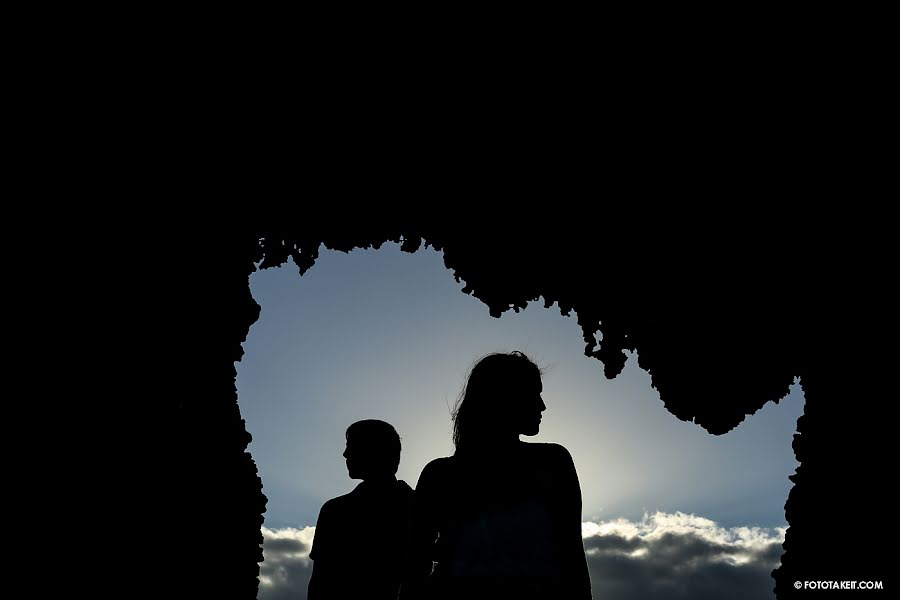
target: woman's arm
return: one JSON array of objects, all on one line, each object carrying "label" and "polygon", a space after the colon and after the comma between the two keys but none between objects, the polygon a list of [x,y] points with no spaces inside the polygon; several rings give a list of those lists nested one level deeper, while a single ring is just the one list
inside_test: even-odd
[{"label": "woman's arm", "polygon": [[401,600],[418,600],[425,597],[429,576],[432,570],[434,544],[438,535],[441,471],[439,459],[428,464],[423,470],[417,483],[413,505],[410,534],[410,545],[405,567],[400,596]]},{"label": "woman's arm", "polygon": [[564,563],[567,574],[566,578],[572,583],[576,599],[591,600],[591,582],[581,533],[582,519],[582,497],[579,480],[573,459],[567,449],[562,446],[553,444],[557,450],[558,472],[561,478],[560,487],[564,512],[564,521],[560,524],[563,528],[561,542],[565,556]]}]

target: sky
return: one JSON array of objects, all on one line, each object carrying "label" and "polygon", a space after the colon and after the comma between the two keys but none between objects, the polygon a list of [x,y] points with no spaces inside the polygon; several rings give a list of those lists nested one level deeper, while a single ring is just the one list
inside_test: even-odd
[{"label": "sky", "polygon": [[[522,440],[563,444],[572,454],[582,486],[584,534],[592,574],[602,580],[602,590],[609,598],[678,597],[674,590],[689,589],[691,597],[706,598],[696,582],[738,581],[757,598],[774,598],[769,571],[778,564],[785,523],[783,508],[797,464],[790,445],[804,402],[798,384],[777,403],[770,402],[725,436],[714,436],[669,414],[633,356],[617,379],[606,380],[601,363],[583,355],[584,345],[575,315],[563,316],[557,307],[544,308],[542,298],[523,311],[492,318],[483,302],[460,292],[463,286],[444,265],[441,253],[427,247],[411,255],[388,243],[378,250],[355,250],[349,254],[322,249],[315,265],[301,277],[294,263],[252,274],[251,293],[263,309],[246,340],[237,379],[240,410],[253,439],[249,448],[259,469],[268,503],[263,532],[266,540],[259,598],[304,597],[309,565],[307,554],[319,508],[328,499],[349,492],[359,482],[348,479],[343,457],[345,427],[358,420],[374,417],[394,424],[404,444],[398,476],[414,487],[423,466],[434,458],[452,454],[450,413],[472,365],[487,352],[522,350],[545,369],[543,398],[546,406],[539,435]],[[677,569],[695,587],[684,587],[657,576],[678,552],[699,552],[689,563],[704,571],[705,579]]]}]

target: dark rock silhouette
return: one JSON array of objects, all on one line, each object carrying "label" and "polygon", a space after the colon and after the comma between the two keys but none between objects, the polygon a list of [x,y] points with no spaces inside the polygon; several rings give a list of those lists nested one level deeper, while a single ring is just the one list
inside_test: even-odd
[{"label": "dark rock silhouette", "polygon": [[[171,405],[174,427],[161,454],[162,469],[173,474],[170,512],[153,536],[172,552],[158,577],[172,578],[173,596],[254,598],[265,500],[255,465],[246,450],[250,440],[237,406],[234,362],[242,357],[241,345],[260,310],[250,294],[248,279],[258,261],[264,269],[292,259],[303,273],[315,262],[320,246],[343,251],[397,241],[412,253],[424,242],[444,252],[446,266],[496,316],[541,297],[567,311],[575,310],[584,335],[585,353],[601,361],[608,378],[618,375],[625,361],[623,350],[634,349],[669,412],[716,435],[728,432],[769,401],[781,399],[794,377],[800,377],[807,402],[793,446],[800,464],[785,508],[789,526],[781,566],[773,574],[778,599],[803,596],[792,585],[799,580],[883,580],[890,587],[887,555],[879,550],[885,531],[879,520],[887,507],[887,442],[894,366],[880,346],[896,344],[895,308],[887,226],[861,212],[793,218],[778,208],[749,201],[735,204],[732,216],[718,220],[715,208],[621,215],[606,209],[588,223],[571,209],[566,221],[541,215],[482,227],[444,215],[389,227],[357,226],[308,218],[295,226],[208,232],[192,265],[204,281],[197,291],[195,319],[203,335],[190,354],[203,357]],[[199,528],[207,541],[206,552],[198,556],[183,546],[184,530]],[[179,581],[179,573],[203,572],[204,579]],[[856,528],[835,526],[838,516],[855,520]],[[842,188],[846,203],[855,197],[847,185]],[[865,233],[859,240],[848,236],[854,231]]]}]

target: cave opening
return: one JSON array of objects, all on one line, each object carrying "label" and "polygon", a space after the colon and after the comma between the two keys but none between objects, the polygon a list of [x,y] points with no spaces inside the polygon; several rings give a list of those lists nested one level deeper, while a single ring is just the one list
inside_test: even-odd
[{"label": "cave opening", "polygon": [[[598,581],[612,578],[604,559],[628,559],[657,570],[661,563],[651,561],[664,534],[686,536],[721,548],[706,567],[743,566],[746,570],[769,559],[754,574],[771,598],[771,559],[780,557],[784,501],[790,486],[787,477],[796,465],[789,442],[802,407],[802,394],[796,383],[782,403],[769,404],[726,436],[713,436],[694,424],[671,418],[632,355],[618,378],[606,380],[601,362],[585,356],[576,313],[561,317],[558,305],[542,311],[540,301],[496,319],[488,315],[482,302],[460,292],[435,250],[422,249],[408,255],[397,245],[387,244],[376,251],[354,250],[350,255],[320,251],[315,265],[298,279],[296,272],[267,286],[255,283],[263,277],[281,277],[271,268],[252,275],[253,295],[262,307],[260,319],[251,327],[237,379],[240,407],[254,440],[249,449],[257,463],[269,501],[265,528],[276,545],[294,550],[269,563],[279,567],[269,572],[262,563],[260,599],[281,583],[299,584],[305,571],[302,546],[312,540],[309,530],[322,499],[351,489],[340,456],[344,428],[355,419],[385,414],[385,420],[396,420],[405,444],[401,475],[414,485],[417,472],[428,458],[449,454],[449,411],[467,367],[480,355],[495,350],[522,349],[551,367],[546,378],[548,405],[547,427],[534,441],[556,441],[570,447],[582,480],[586,546],[596,562]],[[284,291],[285,282],[311,286],[318,276],[326,276],[321,296],[293,298]],[[638,537],[645,546],[619,555],[608,541]],[[269,325],[267,311],[286,310],[305,307],[306,320],[284,316]],[[386,264],[360,266],[362,251]],[[278,394],[265,392],[265,382],[284,381]],[[298,449],[288,448],[282,440],[292,438],[310,443]],[[646,576],[633,584],[634,593],[648,593]],[[278,407],[261,402],[251,409],[253,399],[277,399]],[[418,261],[411,274],[398,265],[409,260]],[[365,314],[365,307],[381,306],[379,315]],[[292,357],[272,354],[278,349],[298,352]],[[335,398],[367,400],[342,405]],[[311,374],[323,383],[307,388]],[[280,415],[269,422],[260,421],[266,415]],[[291,478],[308,477],[292,487]],[[772,522],[772,507],[782,518]],[[778,452],[779,469],[771,468]],[[770,510],[758,508],[768,499]],[[328,381],[345,385],[336,390]],[[293,512],[290,505],[307,507]]]}]

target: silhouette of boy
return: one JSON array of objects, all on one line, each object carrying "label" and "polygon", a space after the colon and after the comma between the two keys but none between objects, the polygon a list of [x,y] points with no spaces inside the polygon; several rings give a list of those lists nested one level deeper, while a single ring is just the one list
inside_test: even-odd
[{"label": "silhouette of boy", "polygon": [[380,420],[363,420],[352,424],[346,431],[346,447],[344,454],[350,478],[363,480],[351,493],[327,501],[321,508],[317,522],[313,545],[309,555],[313,561],[313,572],[308,588],[308,600],[364,598],[376,600],[397,598],[408,545],[410,516],[414,492],[406,482],[396,479],[401,449],[400,438],[393,426]]}]

